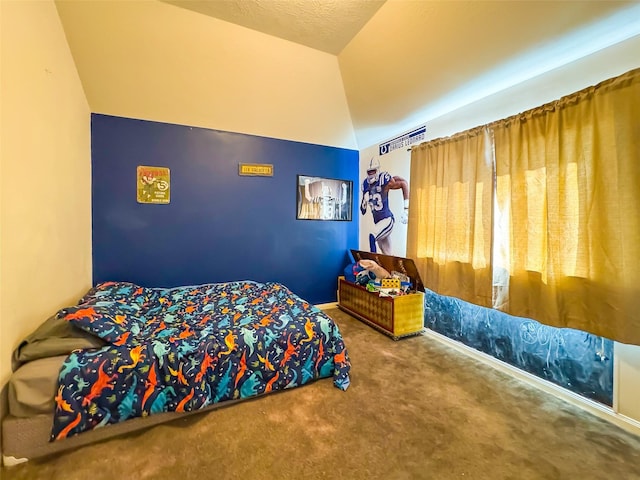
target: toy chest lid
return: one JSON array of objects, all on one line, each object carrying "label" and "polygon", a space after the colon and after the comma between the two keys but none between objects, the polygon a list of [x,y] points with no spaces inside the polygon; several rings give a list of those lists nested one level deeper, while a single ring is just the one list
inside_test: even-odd
[{"label": "toy chest lid", "polygon": [[412,259],[381,254],[350,249],[353,259],[357,262],[363,259],[372,260],[389,272],[395,271],[406,275],[411,279],[412,289],[419,291],[424,292],[424,287],[416,266]]}]

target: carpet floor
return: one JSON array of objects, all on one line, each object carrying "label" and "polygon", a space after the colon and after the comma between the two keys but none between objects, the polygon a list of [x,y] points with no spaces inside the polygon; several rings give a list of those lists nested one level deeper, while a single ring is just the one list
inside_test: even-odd
[{"label": "carpet floor", "polygon": [[395,342],[337,309],[326,311],[339,324],[352,362],[351,385],[345,393],[337,389],[329,379],[178,420],[46,458],[2,470],[2,479],[50,479],[54,480],[149,479],[246,479],[275,480],[302,479],[433,479],[437,480],[460,479],[538,479],[621,480],[640,479],[640,438],[624,430],[424,335]]}]

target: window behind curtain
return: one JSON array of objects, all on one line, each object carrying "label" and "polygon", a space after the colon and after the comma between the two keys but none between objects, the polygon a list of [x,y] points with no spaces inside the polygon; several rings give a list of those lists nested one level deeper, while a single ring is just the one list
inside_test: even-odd
[{"label": "window behind curtain", "polygon": [[440,294],[453,296],[484,306],[491,306],[491,211],[493,172],[493,156],[491,136],[487,129],[481,128],[448,138],[422,144],[412,149],[411,174],[411,205],[420,205],[410,209],[410,216],[407,249],[408,255],[415,261],[425,285]]},{"label": "window behind curtain", "polygon": [[495,123],[443,139],[438,139],[413,148],[411,170],[412,195],[407,252],[416,262],[426,286],[438,293],[457,297],[479,305],[490,306],[514,315],[531,318],[553,326],[579,329],[622,342],[640,344],[640,68],[554,102]]},{"label": "window behind curtain", "polygon": [[553,326],[576,328],[623,342],[640,343],[640,69],[563,98],[556,102],[492,124],[495,140],[496,168],[496,227],[494,233],[494,271],[507,271],[494,296],[494,306],[511,314],[532,318]]}]

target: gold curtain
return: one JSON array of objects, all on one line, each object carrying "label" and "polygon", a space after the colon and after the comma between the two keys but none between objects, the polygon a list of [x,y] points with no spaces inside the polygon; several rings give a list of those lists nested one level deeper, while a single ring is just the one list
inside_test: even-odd
[{"label": "gold curtain", "polygon": [[492,124],[495,142],[496,182],[494,245],[494,306],[511,314],[535,319],[552,326],[576,328],[626,343],[640,344],[640,68],[543,106]]},{"label": "gold curtain", "polygon": [[482,306],[491,306],[492,295],[491,280],[491,217],[493,162],[492,143],[490,133],[485,127],[458,134],[452,137],[431,141],[412,148],[411,157],[411,186],[407,244],[407,255],[414,260],[426,287],[440,294],[454,296]]}]

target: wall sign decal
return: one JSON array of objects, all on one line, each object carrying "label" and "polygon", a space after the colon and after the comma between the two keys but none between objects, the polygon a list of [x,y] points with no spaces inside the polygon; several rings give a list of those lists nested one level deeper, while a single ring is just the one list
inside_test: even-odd
[{"label": "wall sign decal", "polygon": [[137,203],[166,204],[170,203],[170,169],[165,167],[149,166],[137,166]]},{"label": "wall sign decal", "polygon": [[239,163],[239,175],[248,176],[273,176],[273,164],[263,164],[243,163]]},{"label": "wall sign decal", "polygon": [[378,154],[381,156],[389,153],[396,149],[406,147],[416,143],[419,143],[425,140],[426,134],[426,124],[413,130],[378,145]]},{"label": "wall sign decal", "polygon": [[352,221],[353,181],[345,180],[297,175],[297,219],[312,220],[329,220]]}]

